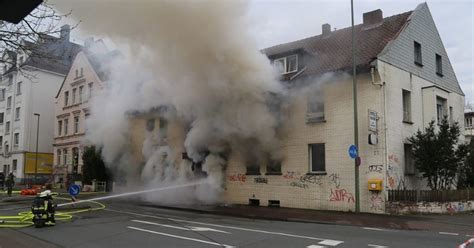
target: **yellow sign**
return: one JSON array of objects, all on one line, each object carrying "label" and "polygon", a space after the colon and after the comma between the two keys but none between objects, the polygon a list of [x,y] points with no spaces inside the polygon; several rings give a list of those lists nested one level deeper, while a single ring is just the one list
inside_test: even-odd
[{"label": "yellow sign", "polygon": [[[53,170],[53,162],[54,158],[52,153],[38,153],[37,168],[37,173],[40,174],[52,174]],[[35,172],[36,157],[36,153],[26,152],[25,155],[25,174],[34,174]]]}]

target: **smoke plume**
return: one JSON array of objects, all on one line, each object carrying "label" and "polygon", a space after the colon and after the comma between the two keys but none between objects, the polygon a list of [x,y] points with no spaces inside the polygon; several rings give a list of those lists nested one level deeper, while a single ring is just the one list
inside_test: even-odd
[{"label": "smoke plume", "polygon": [[[168,116],[181,120],[187,128],[184,147],[189,157],[195,162],[200,162],[211,184],[197,188],[185,195],[185,200],[192,198],[207,202],[215,201],[222,186],[226,157],[230,151],[240,151],[239,154],[248,154],[248,159],[262,160],[262,156],[278,157],[279,142],[277,136],[278,114],[268,106],[272,99],[285,94],[277,80],[275,71],[266,57],[258,49],[256,43],[248,33],[247,3],[240,1],[183,1],[147,0],[127,1],[123,0],[93,1],[60,1],[55,2],[57,8],[67,11],[72,9],[73,16],[82,22],[79,27],[82,31],[91,35],[111,38],[125,56],[110,65],[110,75],[102,91],[95,93],[90,117],[88,121],[88,141],[103,147],[104,159],[108,165],[119,169],[129,177],[129,182],[145,181],[148,186],[187,181],[192,179],[189,165],[176,164],[176,147],[155,148],[148,138],[144,141],[143,154],[147,162],[142,168],[132,164],[129,139],[131,134],[129,121],[130,113],[139,112],[146,113],[153,109],[166,106]],[[216,194],[209,194],[211,189]]]}]

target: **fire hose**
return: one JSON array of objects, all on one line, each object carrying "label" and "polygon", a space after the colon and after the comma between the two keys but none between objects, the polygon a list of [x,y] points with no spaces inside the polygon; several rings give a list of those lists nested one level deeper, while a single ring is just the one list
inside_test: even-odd
[{"label": "fire hose", "polygon": [[[0,228],[19,228],[32,226],[34,224],[32,220],[34,216],[31,211],[23,211],[25,212],[20,212],[16,215],[4,216],[0,216]],[[99,202],[95,201],[87,201],[97,205],[96,207],[92,208],[76,210],[66,211],[57,211],[55,214],[55,219],[60,221],[64,221],[72,219],[74,214],[78,214],[80,213],[100,210],[105,209],[105,205]],[[68,198],[55,197],[56,199],[67,200],[71,200]],[[76,203],[80,205],[80,202]]]}]

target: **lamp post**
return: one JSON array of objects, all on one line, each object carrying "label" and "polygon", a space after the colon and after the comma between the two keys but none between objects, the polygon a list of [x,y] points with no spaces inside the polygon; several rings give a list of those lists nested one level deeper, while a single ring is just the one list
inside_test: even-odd
[{"label": "lamp post", "polygon": [[35,116],[37,116],[37,126],[36,143],[36,148],[35,165],[35,171],[34,182],[35,186],[37,182],[37,171],[38,165],[37,167],[38,159],[38,148],[39,134],[39,130],[40,114],[38,113],[34,113]]},{"label": "lamp post", "polygon": [[357,148],[358,154],[354,164],[355,166],[355,212],[358,213],[360,212],[360,204],[359,183],[359,166],[358,162],[359,158],[358,157],[360,153],[358,143],[358,123],[357,100],[357,96],[356,73],[355,49],[355,38],[354,17],[354,13],[353,0],[351,0],[351,13],[352,35],[352,75],[353,83],[352,81],[353,91],[353,95],[354,117],[354,144]]}]

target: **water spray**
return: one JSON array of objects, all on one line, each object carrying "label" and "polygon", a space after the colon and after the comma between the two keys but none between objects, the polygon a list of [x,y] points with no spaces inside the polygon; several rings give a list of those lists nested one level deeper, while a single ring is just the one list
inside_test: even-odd
[{"label": "water spray", "polygon": [[63,206],[76,204],[95,201],[108,199],[122,197],[133,195],[137,195],[142,194],[159,191],[162,191],[172,189],[181,188],[199,185],[207,183],[207,182],[203,180],[195,182],[186,184],[169,186],[157,188],[131,192],[123,193],[114,195],[99,197],[72,202],[58,204],[58,206]]}]

